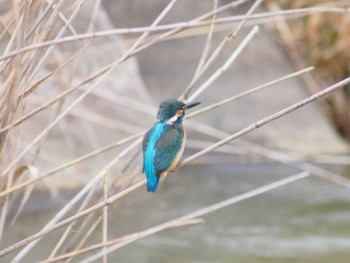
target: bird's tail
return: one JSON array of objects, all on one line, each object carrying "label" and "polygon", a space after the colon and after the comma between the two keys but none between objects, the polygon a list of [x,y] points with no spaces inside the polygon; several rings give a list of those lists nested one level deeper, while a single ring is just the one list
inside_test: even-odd
[{"label": "bird's tail", "polygon": [[147,180],[147,191],[150,192],[154,192],[158,189],[157,188],[159,181],[159,176],[155,175],[156,176],[148,177]]},{"label": "bird's tail", "polygon": [[150,192],[154,192],[158,189],[157,188],[159,181],[159,176],[158,176],[153,164],[153,161],[151,162],[144,161],[144,163],[143,170],[146,175],[147,183],[147,191]]}]

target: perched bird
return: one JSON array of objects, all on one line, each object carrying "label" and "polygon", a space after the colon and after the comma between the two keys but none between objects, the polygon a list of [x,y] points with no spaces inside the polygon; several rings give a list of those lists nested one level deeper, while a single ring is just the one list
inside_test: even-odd
[{"label": "perched bird", "polygon": [[146,175],[147,181],[147,192],[155,192],[160,178],[166,176],[168,172],[173,172],[176,168],[184,151],[186,139],[186,134],[183,128],[182,123],[186,110],[200,104],[200,102],[194,102],[184,103],[181,101],[174,99],[168,99],[160,104],[157,116],[159,120],[144,136],[142,145],[143,147],[143,171]]}]

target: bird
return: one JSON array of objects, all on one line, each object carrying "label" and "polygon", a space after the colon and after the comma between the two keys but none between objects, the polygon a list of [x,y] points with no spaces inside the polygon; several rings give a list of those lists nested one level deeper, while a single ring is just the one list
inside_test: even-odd
[{"label": "bird", "polygon": [[157,190],[159,179],[166,176],[170,172],[174,172],[183,154],[186,142],[186,133],[183,127],[182,123],[186,110],[196,106],[202,102],[194,102],[196,101],[185,103],[176,99],[169,99],[161,102],[157,115],[158,120],[150,130],[144,135],[142,144],[143,156],[143,172],[145,173],[147,181],[147,192],[154,192]]}]

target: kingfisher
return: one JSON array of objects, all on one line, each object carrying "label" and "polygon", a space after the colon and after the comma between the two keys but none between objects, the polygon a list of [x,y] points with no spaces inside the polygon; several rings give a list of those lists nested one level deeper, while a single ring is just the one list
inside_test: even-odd
[{"label": "kingfisher", "polygon": [[142,145],[143,151],[143,172],[145,173],[147,180],[147,192],[156,192],[160,177],[165,177],[169,172],[173,172],[176,168],[181,158],[184,151],[186,140],[186,133],[183,128],[182,121],[185,115],[186,110],[198,105],[201,102],[191,102],[185,103],[179,100],[173,99],[168,99],[160,104],[157,115],[158,121],[144,136]]}]

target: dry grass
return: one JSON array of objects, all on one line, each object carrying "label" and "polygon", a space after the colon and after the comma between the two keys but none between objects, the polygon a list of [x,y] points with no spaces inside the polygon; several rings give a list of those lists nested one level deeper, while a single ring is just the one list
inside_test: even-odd
[{"label": "dry grass", "polygon": [[[350,75],[350,52],[348,43],[350,42],[350,20],[349,13],[324,15],[319,13],[298,19],[281,22],[284,24],[277,25],[279,32],[291,58],[295,62],[296,66],[301,68],[305,65],[314,65],[315,69],[311,79],[306,81],[310,92],[315,92],[331,83],[338,81]],[[335,92],[325,100],[320,101],[326,113],[340,134],[345,138],[350,140],[350,100],[349,84],[342,89]],[[294,1],[269,1],[271,10],[304,8],[319,5],[327,6],[330,2],[326,0],[298,0]],[[350,7],[346,0],[341,3]]]},{"label": "dry grass", "polygon": [[[246,15],[229,17],[226,21],[217,17],[222,11],[239,6],[247,1],[240,0],[221,6],[214,0],[212,10],[187,22],[168,25],[158,25],[178,1],[172,0],[148,28],[107,30],[94,33],[93,25],[98,15],[101,1],[96,1],[84,33],[79,34],[72,22],[79,13],[85,0],[71,2],[71,7],[62,1],[9,1],[0,14],[1,42],[0,71],[1,76],[0,103],[1,107],[0,118],[1,125],[0,158],[1,176],[0,180],[1,198],[0,238],[6,225],[10,223],[16,226],[16,219],[31,197],[31,193],[46,184],[54,188],[57,182],[63,178],[67,169],[75,168],[71,174],[84,183],[79,185],[80,191],[55,214],[40,231],[0,250],[0,257],[15,252],[14,263],[30,258],[30,252],[40,239],[49,238],[50,233],[60,228],[67,227],[43,262],[51,262],[73,258],[89,251],[99,251],[84,261],[89,262],[101,257],[106,263],[108,253],[140,239],[171,227],[179,227],[203,222],[200,217],[225,207],[304,178],[312,173],[340,185],[350,188],[349,180],[314,166],[299,167],[303,172],[234,197],[148,229],[125,236],[117,237],[108,236],[109,212],[113,205],[145,185],[145,180],[140,178],[141,166],[138,161],[140,142],[146,128],[117,116],[110,118],[105,116],[108,112],[84,107],[83,102],[92,98],[100,98],[104,106],[113,101],[113,106],[137,112],[138,120],[154,115],[156,109],[142,101],[135,105],[129,103],[130,99],[119,93],[112,98],[104,93],[103,82],[116,67],[121,68],[136,54],[161,41],[168,40],[186,30],[189,35],[197,34],[196,28],[207,24],[206,41],[202,55],[191,82],[179,97],[193,100],[207,89],[232,64],[258,32],[258,26],[254,26],[224,63],[199,86],[197,82],[230,44],[245,26],[270,22],[277,18],[293,18],[315,13],[335,12],[342,13],[347,10],[334,3],[334,8],[312,8],[273,13],[253,14],[262,1],[254,1]],[[229,134],[202,123],[196,123],[192,129],[200,128],[201,133],[215,137],[218,141],[184,160],[181,165],[187,165],[196,159],[223,146],[228,146],[235,139],[349,84],[350,78],[345,78],[330,87],[249,126],[233,134]],[[97,68],[84,68],[85,56],[96,51],[96,47],[93,43],[96,39],[118,34],[125,34],[131,32],[136,36],[126,51],[119,56],[103,63]],[[293,77],[299,76],[313,69],[307,68],[264,84],[194,112],[187,117],[194,117]],[[237,26],[229,30],[221,43],[210,52],[212,35],[219,23],[224,25],[229,21],[238,21]],[[126,126],[114,143],[107,144],[98,139],[97,130],[111,131],[111,127]],[[287,164],[286,158],[258,146],[253,146],[250,151]],[[75,140],[81,136],[81,129],[86,133],[86,144],[91,146],[90,152],[81,153],[70,148],[77,148]],[[90,236],[102,224],[101,243],[84,247]],[[50,148],[48,142],[59,136],[59,146],[68,148],[63,159],[56,147]],[[99,158],[104,164],[99,163],[89,178],[84,176],[89,164]],[[12,207],[18,197],[18,193],[23,193],[19,207]],[[70,44],[69,50],[61,51],[57,44]],[[82,122],[85,126],[70,126],[72,116],[75,124]],[[70,230],[77,226],[82,230],[78,234]],[[14,216],[11,221],[10,211],[15,211]],[[90,216],[94,213],[100,214],[97,218]],[[103,193],[97,199],[96,193]],[[55,156],[59,161],[57,165]]]}]

